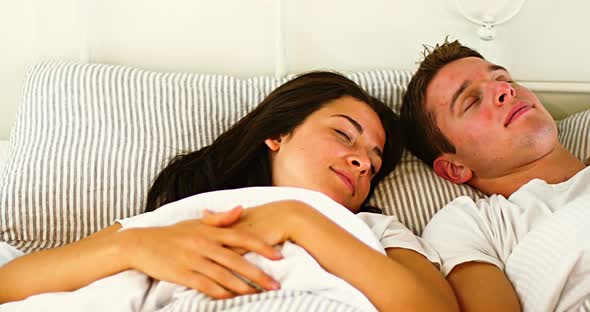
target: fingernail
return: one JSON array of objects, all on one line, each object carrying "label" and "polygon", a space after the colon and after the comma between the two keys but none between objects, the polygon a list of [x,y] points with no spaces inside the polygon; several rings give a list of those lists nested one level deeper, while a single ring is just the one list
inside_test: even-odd
[{"label": "fingernail", "polygon": [[280,284],[278,282],[274,281],[273,280],[270,284],[270,290],[279,290],[280,288]]},{"label": "fingernail", "polygon": [[284,258],[281,252],[277,250],[275,250],[274,253],[274,257],[278,259],[282,259]]}]

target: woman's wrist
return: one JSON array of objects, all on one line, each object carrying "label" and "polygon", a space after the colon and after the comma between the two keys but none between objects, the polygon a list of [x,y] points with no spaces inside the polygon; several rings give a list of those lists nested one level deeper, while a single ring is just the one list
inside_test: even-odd
[{"label": "woman's wrist", "polygon": [[289,202],[289,207],[290,211],[289,218],[286,218],[289,237],[292,241],[303,246],[305,244],[304,240],[305,240],[306,233],[305,229],[309,229],[322,226],[322,219],[325,217],[315,209],[303,202],[294,200]]},{"label": "woman's wrist", "polygon": [[137,248],[140,243],[139,238],[141,237],[141,233],[142,229],[139,228],[135,229],[127,229],[123,230],[113,233],[115,253],[117,254],[122,263],[124,270],[137,268],[135,261],[135,256],[137,256]]},{"label": "woman's wrist", "polygon": [[281,237],[278,241],[282,242],[286,240],[297,241],[298,238],[303,229],[307,228],[309,223],[314,217],[313,213],[317,211],[306,203],[296,200],[285,200],[281,201],[273,202],[259,206],[265,211],[264,215],[268,218],[265,222],[269,222]]}]

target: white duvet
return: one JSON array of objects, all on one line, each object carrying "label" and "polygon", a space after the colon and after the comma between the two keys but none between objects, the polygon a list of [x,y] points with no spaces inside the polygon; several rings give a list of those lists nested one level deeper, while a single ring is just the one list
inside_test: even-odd
[{"label": "white duvet", "polygon": [[[288,199],[297,199],[312,206],[372,248],[385,253],[379,240],[364,222],[348,210],[321,193],[295,188],[271,187],[257,187],[234,190],[219,191],[196,195],[164,206],[153,212],[144,214],[122,221],[124,228],[167,225],[191,218],[200,218],[202,209],[206,208],[213,211],[224,211],[240,204],[247,208],[273,201]],[[129,270],[97,281],[76,291],[70,292],[50,293],[33,296],[25,300],[1,305],[0,311],[155,311],[164,307],[178,298],[196,291],[170,283],[156,281],[137,271]],[[281,291],[301,290],[334,300],[364,311],[375,311],[374,307],[364,295],[345,281],[327,272],[302,248],[287,241],[280,248],[285,259],[274,262],[251,252],[245,255],[248,260],[256,264],[281,283]],[[194,296],[203,300],[211,300],[203,296]]]}]

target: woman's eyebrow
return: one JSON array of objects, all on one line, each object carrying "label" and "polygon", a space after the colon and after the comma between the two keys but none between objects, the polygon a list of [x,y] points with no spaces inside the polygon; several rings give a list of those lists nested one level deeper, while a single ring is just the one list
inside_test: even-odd
[{"label": "woman's eyebrow", "polygon": [[[356,121],[356,120],[349,116],[344,114],[337,114],[330,116],[332,117],[336,117],[343,118],[349,121],[357,130],[361,135],[364,131],[364,129],[361,124]],[[380,158],[382,158],[383,152],[378,147],[374,147],[373,150],[377,155]]]},{"label": "woman's eyebrow", "polygon": [[350,122],[357,130],[361,135],[364,131],[364,128],[356,120],[349,116],[344,114],[336,114],[331,116],[332,117],[339,117],[344,118]]}]

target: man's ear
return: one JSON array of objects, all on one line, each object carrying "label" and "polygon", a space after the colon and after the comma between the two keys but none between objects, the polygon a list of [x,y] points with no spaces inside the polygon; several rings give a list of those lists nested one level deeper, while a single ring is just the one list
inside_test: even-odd
[{"label": "man's ear", "polygon": [[451,158],[449,154],[443,154],[436,158],[433,165],[434,170],[437,175],[453,183],[458,184],[463,184],[470,180],[471,180],[473,173],[471,169],[456,161]]},{"label": "man's ear", "polygon": [[279,138],[272,138],[267,139],[264,141],[267,146],[271,151],[276,152],[280,149],[280,146],[282,141],[282,137],[277,137]]}]

